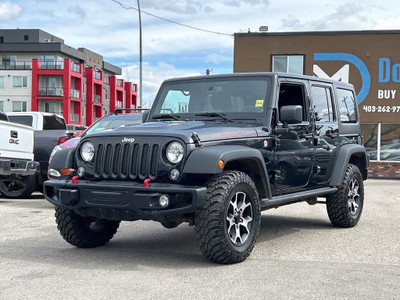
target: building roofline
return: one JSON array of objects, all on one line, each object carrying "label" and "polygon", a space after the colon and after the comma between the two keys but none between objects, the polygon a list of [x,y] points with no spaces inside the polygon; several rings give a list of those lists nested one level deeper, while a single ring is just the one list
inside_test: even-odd
[{"label": "building roofline", "polygon": [[120,75],[122,74],[122,70],[121,68],[109,63],[105,61],[103,61],[103,69],[107,71],[116,75]]},{"label": "building roofline", "polygon": [[343,30],[341,31],[302,31],[280,32],[246,32],[234,33],[234,37],[253,36],[298,36],[329,35],[359,35],[382,34],[400,34],[400,30]]},{"label": "building roofline", "polygon": [[55,42],[56,43],[8,43],[0,44],[0,52],[60,52],[67,55],[80,60],[84,61],[86,57],[84,53],[74,48],[64,44]]}]

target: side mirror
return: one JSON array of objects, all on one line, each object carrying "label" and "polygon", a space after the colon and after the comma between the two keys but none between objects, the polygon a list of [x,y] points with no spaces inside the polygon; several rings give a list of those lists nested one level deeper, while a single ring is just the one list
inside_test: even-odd
[{"label": "side mirror", "polygon": [[298,124],[302,122],[303,118],[303,111],[302,106],[298,105],[288,105],[286,106],[282,106],[280,110],[280,121],[285,124]]}]

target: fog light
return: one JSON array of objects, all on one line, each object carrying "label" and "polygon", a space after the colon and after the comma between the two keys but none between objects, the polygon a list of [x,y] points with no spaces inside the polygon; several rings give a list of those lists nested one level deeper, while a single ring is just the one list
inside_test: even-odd
[{"label": "fog light", "polygon": [[169,197],[166,195],[161,195],[159,199],[159,202],[160,206],[164,208],[168,206],[169,204]]},{"label": "fog light", "polygon": [[179,176],[180,176],[180,172],[176,169],[172,169],[170,172],[170,176],[171,180],[175,181],[178,180]]},{"label": "fog light", "polygon": [[50,168],[49,171],[49,176],[56,177],[61,177],[61,176],[60,172],[54,169]]},{"label": "fog light", "polygon": [[84,175],[84,173],[85,171],[83,167],[79,167],[77,171],[77,175],[80,177],[83,177]]}]

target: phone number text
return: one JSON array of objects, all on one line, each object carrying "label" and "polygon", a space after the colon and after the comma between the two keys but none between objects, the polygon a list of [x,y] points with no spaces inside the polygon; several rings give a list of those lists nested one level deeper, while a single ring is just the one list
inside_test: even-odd
[{"label": "phone number text", "polygon": [[400,112],[400,106],[363,106],[363,110],[366,112],[382,112],[386,113],[395,112]]}]

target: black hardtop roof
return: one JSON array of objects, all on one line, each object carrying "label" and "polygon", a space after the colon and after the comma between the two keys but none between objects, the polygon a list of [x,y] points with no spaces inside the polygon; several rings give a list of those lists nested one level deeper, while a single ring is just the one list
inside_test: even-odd
[{"label": "black hardtop roof", "polygon": [[285,78],[289,79],[293,79],[310,80],[317,82],[334,84],[340,86],[349,88],[353,88],[353,85],[348,83],[343,82],[330,79],[327,79],[308,75],[294,74],[290,73],[270,72],[240,72],[238,73],[234,73],[211,75],[206,75],[186,77],[173,78],[165,80],[163,83],[170,83],[182,81],[200,80],[205,79],[233,78],[256,77],[268,77],[273,78],[276,80],[280,78],[285,79]]}]

